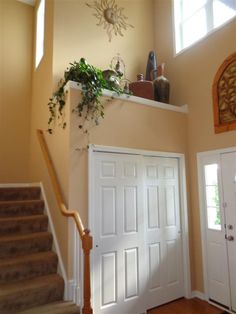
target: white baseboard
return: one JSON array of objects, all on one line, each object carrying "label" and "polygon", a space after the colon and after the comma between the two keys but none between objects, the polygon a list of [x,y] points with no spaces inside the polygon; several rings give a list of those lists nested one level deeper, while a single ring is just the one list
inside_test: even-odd
[{"label": "white baseboard", "polygon": [[192,291],[191,297],[193,298],[197,298],[202,300],[206,300],[206,297],[204,293],[196,290]]}]

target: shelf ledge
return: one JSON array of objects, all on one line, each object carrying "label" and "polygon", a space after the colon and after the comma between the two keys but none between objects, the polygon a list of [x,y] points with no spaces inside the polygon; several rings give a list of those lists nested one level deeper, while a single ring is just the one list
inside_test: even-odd
[{"label": "shelf ledge", "polygon": [[[187,114],[188,112],[188,105],[186,104],[181,106],[177,106],[160,102],[130,95],[123,94],[121,95],[117,95],[116,93],[109,90],[104,89],[103,92],[103,96],[110,97],[117,99],[123,100],[136,103],[137,104],[159,108],[166,110],[174,111]],[[65,90],[73,89],[82,90],[81,86],[79,83],[72,81],[68,81],[65,87]]]}]

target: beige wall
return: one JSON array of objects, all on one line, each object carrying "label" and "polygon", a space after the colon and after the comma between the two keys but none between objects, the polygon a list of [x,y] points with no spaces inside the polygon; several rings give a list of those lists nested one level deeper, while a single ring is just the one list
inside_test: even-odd
[{"label": "beige wall", "polygon": [[[34,182],[42,182],[46,192],[46,195],[59,244],[63,261],[67,271],[68,241],[68,222],[66,218],[61,215],[57,206],[51,183],[39,145],[36,134],[36,130],[39,129],[46,131],[47,127],[47,123],[49,116],[47,104],[52,92],[53,80],[52,71],[53,43],[53,1],[46,1],[45,30],[45,46],[44,55],[37,69],[33,66],[32,106],[31,119],[30,157],[30,180]],[[66,159],[66,154],[64,146],[64,142],[66,141],[66,133],[59,130],[55,136],[49,136],[45,133],[50,149],[52,157],[57,167],[59,179],[62,185],[63,193],[67,194],[68,181],[66,171],[68,162]],[[37,5],[36,4],[35,13],[36,14]],[[67,200],[66,194],[64,198]]]},{"label": "beige wall", "polygon": [[156,51],[159,61],[166,61],[167,73],[171,86],[171,102],[178,105],[187,103],[189,105],[188,126],[188,150],[189,154],[190,186],[191,203],[190,204],[191,234],[192,286],[193,290],[198,290],[203,291],[202,261],[201,248],[200,224],[198,192],[196,153],[198,152],[227,147],[235,146],[236,140],[236,133],[235,131],[214,135],[212,97],[211,90],[214,77],[217,70],[226,57],[236,50],[236,20],[217,31],[176,57],[173,56],[172,14],[171,0],[155,0],[155,6],[156,21],[155,26]]},{"label": "beige wall", "polygon": [[1,145],[0,154],[0,183],[15,182],[28,182],[29,168],[29,157],[30,111],[31,100],[32,58],[33,20],[33,7],[19,2],[15,0],[0,0],[0,70],[1,74],[0,79],[0,141]]},{"label": "beige wall", "polygon": [[118,36],[114,36],[111,42],[108,41],[108,37],[103,28],[96,25],[98,21],[93,15],[95,11],[86,6],[86,2],[91,3],[95,2],[91,0],[86,1],[70,0],[58,0],[54,2],[55,7],[54,24],[54,48],[53,63],[54,81],[63,75],[64,71],[70,62],[77,61],[82,57],[86,58],[88,62],[102,69],[108,69],[111,59],[119,52],[126,65],[127,77],[132,80],[136,80],[136,75],[141,72],[144,72],[146,68],[147,57],[150,50],[154,49],[154,37],[153,28],[154,24],[153,15],[153,0],[118,0],[116,1],[119,6],[124,8],[124,13],[128,18],[128,22],[134,26],[134,28],[129,28],[124,32],[124,37]]},{"label": "beige wall", "polygon": [[[125,147],[129,148],[168,152],[186,153],[187,149],[187,114],[165,110],[144,105],[137,104],[128,100],[115,99],[108,102],[107,98],[102,100],[105,106],[105,117],[99,126],[93,128],[90,132],[90,143],[107,146]],[[75,148],[84,148],[86,144],[86,139],[78,130],[78,118],[73,112],[71,119],[72,144],[70,172],[73,177],[73,172],[77,171],[77,177],[73,178],[72,192],[78,201],[74,202],[82,216],[83,221],[87,222],[88,196],[88,174],[87,155],[87,151],[79,152]],[[79,91],[72,89],[70,94],[71,108],[73,109],[81,98]]]},{"label": "beige wall", "polygon": [[[153,0],[118,1],[119,5],[125,7],[125,12],[129,17],[129,22],[134,24],[135,28],[127,30],[124,34],[124,38],[115,38],[109,44],[107,36],[103,29],[96,26],[97,21],[93,16],[93,11],[86,6],[84,1],[70,0],[58,0],[56,1],[46,0],[46,11],[45,54],[38,68],[34,69],[33,78],[32,113],[31,120],[31,149],[30,168],[31,180],[36,181],[42,181],[47,191],[47,195],[59,241],[64,262],[69,273],[67,265],[68,247],[68,231],[66,219],[58,214],[58,209],[55,203],[51,187],[35,134],[37,128],[46,129],[49,115],[47,105],[49,97],[51,97],[54,83],[63,76],[65,70],[69,63],[84,57],[95,66],[107,68],[112,57],[119,52],[125,60],[129,77],[134,78],[138,72],[145,70],[148,52],[154,47],[153,20]],[[67,132],[57,129],[53,136],[46,135],[52,157],[54,161],[66,203],[69,201],[68,162],[69,153],[68,152],[69,145]],[[83,204],[87,196],[85,186],[81,186],[82,196],[80,203]],[[140,39],[142,34],[143,39],[141,43]],[[112,145],[117,145],[115,140]],[[103,142],[101,136],[99,141]],[[134,130],[134,134],[138,131]]]}]

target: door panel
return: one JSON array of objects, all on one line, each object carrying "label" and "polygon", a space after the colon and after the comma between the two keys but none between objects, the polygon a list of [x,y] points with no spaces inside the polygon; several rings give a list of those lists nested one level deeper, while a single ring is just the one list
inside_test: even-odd
[{"label": "door panel", "polygon": [[231,299],[232,309],[236,311],[236,254],[236,153],[235,152],[231,153],[226,153],[221,155],[222,173],[223,189],[225,205],[226,232],[227,239],[231,236],[233,237],[231,241],[229,240],[227,242],[228,259],[229,269],[229,278],[231,295]]},{"label": "door panel", "polygon": [[183,286],[182,251],[181,242],[179,210],[178,169],[178,160],[174,158],[148,157],[144,157],[143,161],[145,172],[144,184],[145,186],[145,214],[147,222],[145,228],[146,246],[146,250],[148,258],[148,269],[149,277],[148,288],[146,292],[147,298],[147,305],[151,308],[161,304],[169,302],[184,295]]},{"label": "door panel", "polygon": [[221,176],[219,171],[220,167],[220,159],[216,156],[207,156],[202,159],[203,183],[204,188],[203,195],[205,211],[204,215],[205,221],[206,247],[206,255],[208,283],[207,281],[209,299],[225,306],[229,306],[230,299],[229,298],[228,274],[227,261],[227,251],[225,238],[224,221],[224,210],[222,206],[223,200],[221,196],[222,192],[221,185]]},{"label": "door panel", "polygon": [[93,304],[96,314],[118,314],[122,313],[133,314],[140,314],[145,312],[145,305],[142,298],[144,291],[146,279],[145,266],[145,256],[143,240],[144,235],[143,208],[142,173],[138,166],[140,157],[101,153],[96,153],[94,163],[94,184],[93,189],[94,211],[94,221],[95,227],[93,231],[94,237],[94,247],[93,297]]}]

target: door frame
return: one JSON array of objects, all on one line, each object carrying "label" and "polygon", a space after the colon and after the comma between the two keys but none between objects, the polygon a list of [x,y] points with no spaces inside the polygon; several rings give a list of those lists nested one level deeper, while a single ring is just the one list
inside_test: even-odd
[{"label": "door frame", "polygon": [[[91,217],[94,217],[93,212],[93,204],[92,193],[91,193],[94,180],[93,174],[94,172],[93,164],[94,160],[94,153],[100,152],[103,153],[111,153],[147,156],[151,157],[158,157],[177,158],[179,162],[179,182],[180,204],[180,214],[182,234],[183,275],[184,277],[184,296],[187,298],[191,298],[191,285],[190,266],[189,243],[188,213],[187,198],[186,177],[185,162],[185,158],[184,154],[178,153],[164,152],[135,149],[120,147],[106,146],[90,144],[89,147],[88,174],[88,209],[89,207],[88,216],[88,226],[92,231],[95,223]],[[93,290],[93,272],[91,272],[92,292]],[[92,254],[91,263],[91,269],[93,269],[93,256]]]},{"label": "door frame", "polygon": [[[221,309],[225,310],[225,308],[209,300],[208,278],[207,265],[207,251],[206,220],[205,206],[204,191],[204,175],[202,170],[204,162],[204,158],[209,158],[220,161],[221,154],[228,153],[236,152],[236,147],[230,147],[226,148],[201,152],[197,153],[197,161],[198,183],[198,193],[200,212],[200,220],[201,234],[202,256],[204,284],[204,299],[209,303]],[[235,313],[228,310],[226,310],[230,313]],[[221,186],[221,181],[220,184]]]}]

